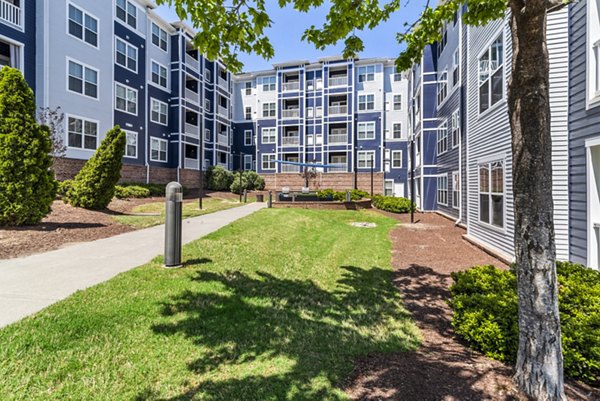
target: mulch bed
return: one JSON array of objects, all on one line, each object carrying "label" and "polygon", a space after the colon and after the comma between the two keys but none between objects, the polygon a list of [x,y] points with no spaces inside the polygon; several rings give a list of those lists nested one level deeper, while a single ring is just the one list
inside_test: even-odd
[{"label": "mulch bed", "polygon": [[[14,228],[0,228],[0,259],[6,259],[20,257],[53,250],[77,243],[86,242],[113,236],[134,230],[134,228],[117,222],[111,217],[120,214],[130,214],[133,208],[139,205],[154,202],[163,202],[165,198],[159,197],[151,198],[124,200],[114,199],[105,211],[95,211],[73,207],[57,200],[52,204],[52,212],[41,221],[38,225]],[[213,192],[204,194],[205,197],[211,197],[228,198],[238,196],[230,193]],[[186,194],[186,199],[192,199],[197,193]]]},{"label": "mulch bed", "polygon": [[[449,297],[448,289],[452,282],[450,273],[468,268],[475,265],[488,264],[506,267],[503,263],[463,240],[464,230],[454,226],[453,222],[435,214],[416,214],[417,224],[411,225],[409,215],[390,215],[404,223],[390,233],[393,244],[393,264],[396,270],[394,281],[403,297],[405,305],[419,326],[423,339],[423,345],[414,352],[369,356],[356,362],[355,369],[345,389],[353,400],[436,401],[503,401],[524,399],[518,393],[512,382],[513,368],[483,356],[467,347],[454,333],[450,324],[452,313],[446,301]],[[570,400],[585,401],[600,400],[600,391],[578,382],[568,382],[567,393]]]}]

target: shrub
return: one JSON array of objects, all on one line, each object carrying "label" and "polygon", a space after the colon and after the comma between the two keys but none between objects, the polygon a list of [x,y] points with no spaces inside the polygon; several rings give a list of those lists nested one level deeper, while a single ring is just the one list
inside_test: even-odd
[{"label": "shrub", "polygon": [[332,189],[324,189],[323,190],[319,190],[316,194],[319,199],[326,200],[333,200],[334,198],[335,191]]},{"label": "shrub", "polygon": [[96,152],[85,164],[74,180],[72,186],[65,196],[65,200],[73,206],[99,210],[106,208],[114,196],[115,191],[115,187],[120,178],[123,157],[125,149],[125,132],[121,130],[119,126],[116,126],[109,131]]},{"label": "shrub", "polygon": [[252,190],[264,190],[265,186],[265,182],[263,177],[262,177],[257,173],[253,171],[245,171],[244,175],[247,181],[247,189]]},{"label": "shrub", "polygon": [[[451,299],[449,303],[454,311],[452,323],[457,333],[468,341],[472,347],[493,358],[508,362],[515,362],[518,349],[518,314],[516,274],[512,271],[503,271],[491,266],[478,266],[466,271],[451,274],[455,282],[451,287]],[[559,288],[559,302],[565,375],[593,383],[600,381],[600,347],[597,342],[600,337],[600,272],[575,264],[558,262],[557,269]]]},{"label": "shrub", "polygon": [[222,167],[218,166],[211,166],[207,172],[206,182],[207,189],[217,191],[224,191],[229,190],[234,178],[232,173]]},{"label": "shrub", "polygon": [[148,189],[141,186],[134,185],[124,186],[117,185],[115,188],[115,197],[119,199],[144,198],[151,197],[151,191]]},{"label": "shrub", "polygon": [[57,195],[64,197],[72,186],[74,181],[69,179],[59,182],[58,183]]},{"label": "shrub", "polygon": [[0,225],[16,226],[21,225],[36,224],[51,211],[51,205],[56,196],[57,184],[53,177],[51,152],[52,144],[48,127],[39,125],[36,121],[36,114],[34,95],[19,70],[7,67],[0,68]]},{"label": "shrub", "polygon": [[[132,187],[132,186],[144,188],[148,190],[150,194],[149,196],[154,197],[164,197],[166,190],[166,185],[161,184],[143,183],[123,183],[119,185],[122,187]],[[184,186],[184,194],[187,190]]]},{"label": "shrub", "polygon": [[369,198],[370,196],[370,194],[368,192],[356,189],[355,189],[351,191],[351,198],[353,201],[357,201],[365,198]]},{"label": "shrub", "polygon": [[400,197],[392,197],[377,195],[373,197],[373,206],[378,209],[394,213],[408,213],[414,210],[415,206],[409,199]]},{"label": "shrub", "polygon": [[241,183],[240,180],[239,175],[236,175],[231,185],[230,186],[230,190],[232,193],[239,194],[245,189],[249,190],[248,185],[248,181],[246,177],[242,175]]},{"label": "shrub", "polygon": [[[335,191],[332,189],[324,189],[317,192],[317,198],[324,200],[329,200],[338,201],[342,202],[346,200],[346,191]],[[355,189],[350,191],[351,199],[353,201],[357,201],[369,197],[369,194],[364,191]]]}]

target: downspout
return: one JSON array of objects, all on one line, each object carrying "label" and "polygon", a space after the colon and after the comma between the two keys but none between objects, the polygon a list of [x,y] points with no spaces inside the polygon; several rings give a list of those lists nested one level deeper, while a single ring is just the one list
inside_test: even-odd
[{"label": "downspout", "polygon": [[[184,67],[184,61],[182,57],[181,50],[182,45],[181,38],[185,38],[183,31],[180,27],[179,33],[178,44],[178,49],[180,66],[178,74],[178,92],[179,90],[178,98],[179,96],[178,104],[179,122],[178,147],[178,157],[177,178],[177,182],[180,182],[181,156],[182,151],[181,147],[182,141],[181,141],[183,130],[183,120],[181,111],[183,110],[182,103],[182,70]],[[186,44],[184,40],[184,45]]]},{"label": "downspout", "polygon": [[463,56],[462,52],[463,46],[463,40],[462,11],[459,16],[459,57],[459,71],[461,83],[460,91],[459,110],[459,144],[458,148],[459,154],[459,191],[458,195],[459,199],[459,214],[458,218],[455,223],[455,225],[459,225],[462,221],[463,216],[462,197],[462,181],[463,177],[462,164],[462,139],[463,133],[462,126],[463,120],[462,116],[463,94],[463,86],[462,88],[463,74],[462,68],[463,62]]}]

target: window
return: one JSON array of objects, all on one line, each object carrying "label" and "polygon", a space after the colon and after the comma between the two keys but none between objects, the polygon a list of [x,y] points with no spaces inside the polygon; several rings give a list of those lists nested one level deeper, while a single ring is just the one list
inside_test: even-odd
[{"label": "window", "polygon": [[204,73],[205,79],[205,80],[210,82],[212,79],[212,73],[210,69],[206,68]]},{"label": "window", "polygon": [[393,192],[394,186],[394,180],[385,180],[384,183],[384,196],[389,197],[393,197],[394,195],[394,190]]},{"label": "window", "polygon": [[446,98],[447,96],[447,71],[444,71],[440,76],[438,81],[437,88],[437,98],[438,106],[441,105]]},{"label": "window", "polygon": [[448,148],[448,126],[447,122],[443,122],[438,128],[437,133],[437,155],[440,155],[446,152]]},{"label": "window", "polygon": [[69,60],[68,63],[68,90],[74,92],[96,99],[98,98],[98,72],[95,70],[73,61]]},{"label": "window", "polygon": [[274,154],[262,154],[262,170],[276,170],[276,164],[275,159],[276,161],[276,155]]},{"label": "window", "polygon": [[374,81],[375,73],[375,68],[374,64],[369,66],[364,66],[358,67],[358,82],[369,82]]},{"label": "window", "polygon": [[365,111],[374,110],[375,106],[374,100],[375,98],[374,94],[369,94],[367,95],[359,95],[358,98],[358,107],[359,111]]},{"label": "window", "polygon": [[392,132],[392,139],[399,140],[397,139],[402,139],[402,123],[394,123],[392,127],[393,127]]},{"label": "window", "polygon": [[137,28],[137,10],[136,6],[132,2],[125,0],[116,0],[116,17],[128,25],[135,29]]},{"label": "window", "polygon": [[270,117],[275,117],[276,115],[276,103],[263,103],[263,117],[267,118]]},{"label": "window", "polygon": [[439,42],[438,43],[438,58],[442,53],[444,49],[447,44],[447,26],[445,22],[444,23],[442,30],[441,38]]},{"label": "window", "polygon": [[247,146],[251,146],[253,143],[253,131],[251,130],[245,130],[244,133],[244,144]]},{"label": "window", "polygon": [[448,179],[447,175],[442,175],[444,176],[439,176],[437,179],[437,203],[440,204],[448,206]]},{"label": "window", "polygon": [[74,6],[69,3],[68,18],[68,26],[69,34],[95,47],[98,47],[98,20],[85,12]]},{"label": "window", "polygon": [[393,80],[394,82],[398,82],[402,81],[402,73],[394,73],[393,78]]},{"label": "window", "polygon": [[252,82],[250,81],[246,82],[245,83],[245,95],[249,96],[250,95],[252,94]]},{"label": "window", "polygon": [[68,117],[68,147],[92,150],[95,150],[97,146],[97,138],[98,126],[96,122],[88,121],[80,118],[72,117]]},{"label": "window", "polygon": [[262,138],[261,142],[264,144],[272,144],[276,143],[276,128],[272,127],[270,128],[262,128]]},{"label": "window", "polygon": [[168,36],[167,32],[154,23],[152,23],[151,32],[152,30],[152,43],[161,49],[166,52],[168,49]]},{"label": "window", "polygon": [[460,196],[460,176],[459,172],[453,172],[452,175],[452,207],[457,209],[459,208]]},{"label": "window", "polygon": [[168,106],[166,103],[159,101],[155,99],[151,99],[151,110],[150,119],[152,122],[164,125],[167,125],[168,117]]},{"label": "window", "polygon": [[374,162],[375,152],[373,151],[357,151],[357,156],[358,168],[362,168],[364,169],[369,168],[369,169],[373,167]]},{"label": "window", "polygon": [[153,83],[158,85],[164,88],[167,88],[167,69],[163,66],[153,61],[152,60],[151,67],[151,79]]},{"label": "window", "polygon": [[320,106],[315,108],[315,117],[322,117],[323,115],[323,108]]},{"label": "window", "polygon": [[244,155],[244,170],[253,170],[253,156],[251,155]]},{"label": "window", "polygon": [[362,123],[358,123],[358,139],[361,140],[370,140],[375,139],[375,122],[360,122]]},{"label": "window", "polygon": [[597,0],[595,1],[589,0],[587,3],[587,43],[588,63],[588,97],[590,100],[597,101],[600,96],[600,5]]},{"label": "window", "polygon": [[452,147],[454,148],[458,146],[460,141],[460,110],[457,110],[453,113],[452,118]]},{"label": "window", "polygon": [[211,137],[211,133],[210,129],[205,129],[204,132],[204,137],[205,141],[210,141]]},{"label": "window", "polygon": [[207,112],[209,112],[211,108],[211,100],[209,99],[205,99],[204,106],[204,107]]},{"label": "window", "polygon": [[479,165],[479,220],[484,223],[490,224],[497,227],[504,228],[504,161],[497,161]]},{"label": "window", "polygon": [[391,152],[392,160],[392,168],[399,169],[397,168],[402,168],[402,152],[401,150],[399,151],[393,151]]},{"label": "window", "polygon": [[116,53],[115,58],[116,63],[132,71],[137,72],[137,48],[129,44],[122,40],[117,38],[116,41],[116,45],[115,49]]},{"label": "window", "polygon": [[153,161],[163,162],[167,162],[167,150],[168,142],[165,140],[157,138],[151,138],[151,151],[150,160]]},{"label": "window", "polygon": [[264,92],[275,91],[276,89],[276,78],[275,76],[271,76],[269,77],[263,77],[262,80],[262,87]]},{"label": "window", "polygon": [[460,76],[460,57],[459,50],[457,50],[453,53],[452,72],[452,88],[459,84]]},{"label": "window", "polygon": [[504,86],[504,77],[503,64],[504,60],[503,47],[503,35],[500,35],[479,59],[479,110],[481,114],[497,103],[503,98]]},{"label": "window", "polygon": [[115,107],[117,110],[132,114],[137,114],[137,91],[133,89],[127,87],[120,84],[115,85],[116,89],[115,94],[116,94]]},{"label": "window", "polygon": [[402,95],[394,95],[393,98],[393,110],[402,110]]},{"label": "window", "polygon": [[137,158],[137,139],[138,135],[137,132],[128,131],[124,131],[126,132],[126,142],[125,157],[132,158]]},{"label": "window", "polygon": [[245,120],[252,120],[252,107],[248,106],[246,107],[245,108]]}]

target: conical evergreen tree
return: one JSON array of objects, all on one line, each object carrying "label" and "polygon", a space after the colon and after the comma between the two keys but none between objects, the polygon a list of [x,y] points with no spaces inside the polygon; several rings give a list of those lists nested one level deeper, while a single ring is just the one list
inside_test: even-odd
[{"label": "conical evergreen tree", "polygon": [[28,86],[20,71],[9,67],[2,67],[0,71],[0,225],[11,226],[35,224],[50,212],[52,203],[56,194],[57,185],[52,172],[51,142],[48,128],[37,123],[35,117],[36,112],[33,92]]},{"label": "conical evergreen tree", "polygon": [[119,126],[116,126],[110,130],[95,153],[86,163],[74,179],[72,186],[67,192],[65,199],[68,203],[74,206],[98,210],[106,208],[114,196],[115,191],[115,187],[120,178],[122,165],[122,160],[125,150],[126,136],[125,132],[121,130]]}]

